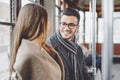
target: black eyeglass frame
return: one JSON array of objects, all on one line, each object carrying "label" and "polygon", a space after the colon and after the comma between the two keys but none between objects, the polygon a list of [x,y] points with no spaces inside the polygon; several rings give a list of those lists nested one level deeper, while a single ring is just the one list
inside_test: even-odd
[{"label": "black eyeglass frame", "polygon": [[76,27],[77,26],[79,26],[73,23],[71,23],[67,24],[66,22],[62,22],[59,24],[63,27],[69,26],[67,27],[71,29],[72,29]]}]

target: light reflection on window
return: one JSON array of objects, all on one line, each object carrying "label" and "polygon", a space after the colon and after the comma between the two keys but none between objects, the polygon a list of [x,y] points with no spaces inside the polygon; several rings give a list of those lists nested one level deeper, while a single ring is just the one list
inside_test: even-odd
[{"label": "light reflection on window", "polygon": [[2,53],[3,52],[9,52],[10,40],[10,32],[11,34],[10,26],[8,26],[0,25],[0,47],[4,46],[2,47],[4,48],[0,48],[0,52]]},{"label": "light reflection on window", "polygon": [[116,17],[115,19],[114,17],[113,26],[113,42],[116,43],[120,43],[120,17]]},{"label": "light reflection on window", "polygon": [[26,4],[35,2],[35,0],[22,0],[22,7]]},{"label": "light reflection on window", "polygon": [[[81,17],[80,22],[80,26],[79,30],[80,28],[79,33],[79,40],[82,44],[83,40],[82,42],[83,38],[84,40],[83,36],[85,36],[85,42],[86,43],[90,43],[92,41],[91,36],[92,35],[91,30],[90,32],[92,25],[91,27],[92,23],[92,18],[90,12],[85,12],[85,22],[85,26],[82,25],[84,25],[84,21],[83,23],[84,19],[83,21],[84,17],[83,19]],[[120,25],[119,27],[120,23],[120,14],[119,16],[120,12],[114,12],[113,27],[113,42],[116,43],[120,43]],[[98,36],[97,43],[103,43],[104,33],[103,18],[98,18],[98,24],[97,22],[98,26],[97,25],[98,29],[98,33],[97,31],[98,35],[95,36]],[[83,18],[84,14],[80,12],[80,16],[82,16]],[[84,31],[84,27],[85,27],[85,33]]]},{"label": "light reflection on window", "polygon": [[[120,43],[120,25],[119,27],[120,23],[120,14],[119,16],[120,12],[114,12],[113,25],[113,42],[116,43]],[[103,20],[104,19],[100,18],[98,20],[98,43],[103,43],[104,31]]]},{"label": "light reflection on window", "polygon": [[[10,31],[11,26],[1,25],[0,26],[0,71],[8,68],[9,66],[9,62],[10,48],[10,37],[11,29]],[[3,63],[3,61],[4,61],[4,62]]]},{"label": "light reflection on window", "polygon": [[10,22],[10,1],[8,0],[0,0],[0,21],[3,22]]}]

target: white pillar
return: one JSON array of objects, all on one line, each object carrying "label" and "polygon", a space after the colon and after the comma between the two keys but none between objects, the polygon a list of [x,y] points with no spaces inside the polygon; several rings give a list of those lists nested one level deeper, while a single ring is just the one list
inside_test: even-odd
[{"label": "white pillar", "polygon": [[91,21],[92,19],[91,23],[92,21],[91,30],[91,48],[92,52],[91,50],[92,54],[92,63],[93,69],[94,75],[93,73],[94,80],[95,80],[96,70],[96,33],[97,35],[96,30],[96,0],[91,0],[90,5],[91,10],[90,8],[91,14],[91,19],[92,17]]},{"label": "white pillar", "polygon": [[103,79],[101,80],[112,80],[112,74],[111,76],[112,69],[111,71],[112,62],[113,48],[113,4],[114,4],[113,0],[102,0],[102,12],[103,20],[104,34],[104,40],[103,47],[102,51],[103,49],[102,54],[102,72],[103,76],[102,74]]}]

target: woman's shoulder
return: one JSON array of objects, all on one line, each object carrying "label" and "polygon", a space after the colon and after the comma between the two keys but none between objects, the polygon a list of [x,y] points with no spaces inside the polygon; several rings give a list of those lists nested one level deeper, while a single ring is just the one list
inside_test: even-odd
[{"label": "woman's shoulder", "polygon": [[57,55],[57,53],[54,48],[47,44],[48,43],[43,43],[42,46],[45,51],[50,55],[53,56]]},{"label": "woman's shoulder", "polygon": [[22,62],[27,61],[33,58],[33,56],[34,58],[36,54],[37,55],[39,53],[40,47],[34,44],[29,41],[25,40],[23,40],[19,48],[18,49],[16,57],[16,59],[19,63],[19,59],[21,62],[24,61]]}]

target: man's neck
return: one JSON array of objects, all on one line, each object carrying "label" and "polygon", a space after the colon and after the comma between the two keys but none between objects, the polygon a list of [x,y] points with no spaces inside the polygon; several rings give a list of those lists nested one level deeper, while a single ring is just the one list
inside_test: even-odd
[{"label": "man's neck", "polygon": [[71,38],[67,40],[69,41],[75,42],[75,37],[74,36]]}]

